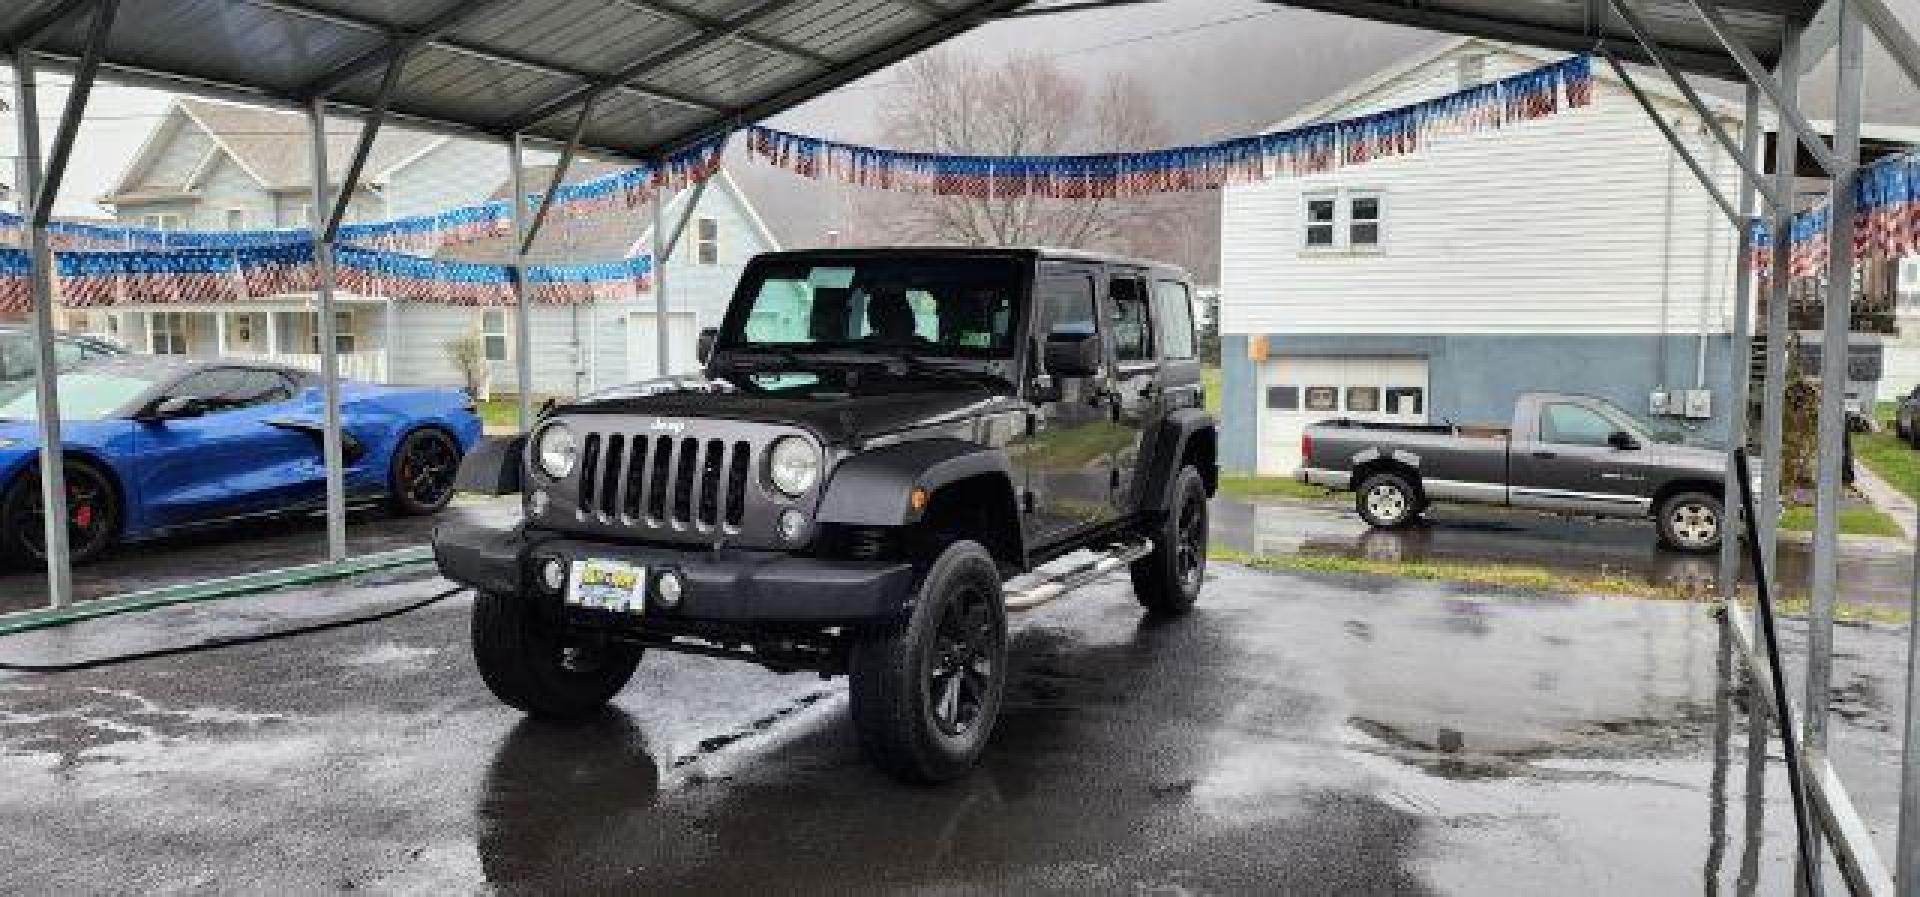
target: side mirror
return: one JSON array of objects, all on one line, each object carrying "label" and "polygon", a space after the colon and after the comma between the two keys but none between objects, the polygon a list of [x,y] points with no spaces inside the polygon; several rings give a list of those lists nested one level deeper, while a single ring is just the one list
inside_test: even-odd
[{"label": "side mirror", "polygon": [[1614,431],[1607,437],[1607,444],[1611,447],[1618,450],[1635,450],[1640,448],[1639,442],[1630,434],[1625,431]]},{"label": "side mirror", "polygon": [[209,412],[208,406],[202,398],[191,396],[177,396],[162,400],[151,408],[145,417],[152,422],[202,417]]},{"label": "side mirror", "polygon": [[696,357],[698,362],[704,365],[710,359],[714,346],[717,341],[718,328],[709,327],[701,329],[697,338]]},{"label": "side mirror", "polygon": [[1071,378],[1095,377],[1100,371],[1103,359],[1100,340],[1090,335],[1082,336],[1051,337],[1045,342],[1044,359],[1047,372],[1054,377]]}]

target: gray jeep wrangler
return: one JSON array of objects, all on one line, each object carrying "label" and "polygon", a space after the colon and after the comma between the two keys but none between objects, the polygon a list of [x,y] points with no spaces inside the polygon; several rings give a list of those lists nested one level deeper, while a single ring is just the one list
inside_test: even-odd
[{"label": "gray jeep wrangler", "polygon": [[1205,412],[1187,276],[1165,265],[1081,253],[1034,249],[892,248],[771,253],[752,260],[707,351],[703,376],[667,378],[605,392],[543,414],[527,438],[474,451],[460,472],[464,488],[523,495],[524,521],[508,530],[447,523],[434,533],[435,556],[445,576],[476,589],[471,636],[480,674],[498,699],[535,716],[570,719],[595,713],[626,684],[646,648],[741,659],[779,670],[850,676],[852,719],[868,758],[898,778],[921,783],[952,779],[973,765],[994,726],[1008,674],[1007,618],[1125,566],[1148,613],[1180,615],[1197,600],[1207,557],[1207,501],[1217,482],[1215,421]]}]

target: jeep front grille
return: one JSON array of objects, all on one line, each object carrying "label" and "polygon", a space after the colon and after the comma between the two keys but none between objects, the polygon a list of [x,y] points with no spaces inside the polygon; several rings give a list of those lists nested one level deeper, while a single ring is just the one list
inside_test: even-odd
[{"label": "jeep front grille", "polygon": [[580,466],[576,515],[582,520],[678,529],[739,531],[745,517],[747,488],[753,459],[753,445],[746,440],[588,433],[584,438]]}]

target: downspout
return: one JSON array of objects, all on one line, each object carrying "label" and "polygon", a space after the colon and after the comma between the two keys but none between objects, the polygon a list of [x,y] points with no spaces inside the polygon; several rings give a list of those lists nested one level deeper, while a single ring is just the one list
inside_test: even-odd
[{"label": "downspout", "polygon": [[1660,307],[1656,360],[1656,390],[1667,393],[1669,368],[1668,345],[1672,272],[1672,243],[1674,227],[1675,177],[1677,150],[1670,146],[1667,153],[1662,222]]},{"label": "downspout", "polygon": [[[1704,262],[1699,310],[1695,378],[1695,389],[1705,389],[1709,339],[1710,309],[1719,307],[1719,281],[1721,273],[1717,261],[1717,251],[1719,244],[1718,228],[1713,210],[1709,208],[1702,218],[1702,232],[1704,239]],[[1708,164],[1710,177],[1715,183],[1719,182],[1722,154],[1713,152]],[[1700,134],[1703,140],[1708,136],[1707,124],[1703,119]]]}]

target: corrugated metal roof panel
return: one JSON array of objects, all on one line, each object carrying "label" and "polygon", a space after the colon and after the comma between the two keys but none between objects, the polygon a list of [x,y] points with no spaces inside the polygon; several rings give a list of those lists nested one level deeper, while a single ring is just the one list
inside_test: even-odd
[{"label": "corrugated metal roof panel", "polygon": [[[436,0],[125,0],[105,55],[106,76],[291,104],[321,92],[348,109],[372,104],[386,51],[397,41],[420,41],[390,108],[398,122],[503,136],[516,130],[562,140],[587,92],[604,95],[587,129],[588,149],[629,157],[650,157],[733,125],[769,116],[1023,5],[1028,0]],[[1289,5],[1572,51],[1591,49],[1601,38],[1630,58],[1639,54],[1601,0],[1291,0]],[[71,60],[81,53],[89,4],[60,0],[0,3],[0,44],[29,42],[54,60]],[[1693,71],[1726,76],[1733,66],[1684,0],[1633,0],[1662,43]],[[1818,5],[1810,0],[1720,0],[1730,23],[1762,60],[1772,60],[1783,15],[1804,22]],[[44,28],[50,12],[73,10]]]}]

